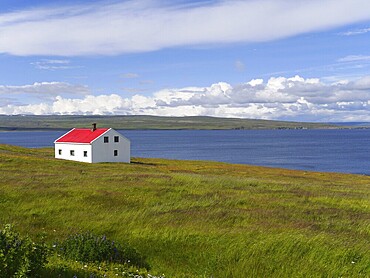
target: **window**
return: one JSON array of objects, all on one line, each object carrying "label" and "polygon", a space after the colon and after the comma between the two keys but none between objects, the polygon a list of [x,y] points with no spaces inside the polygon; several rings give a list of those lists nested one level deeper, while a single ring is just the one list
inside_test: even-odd
[{"label": "window", "polygon": [[114,156],[118,156],[118,150],[114,150]]},{"label": "window", "polygon": [[70,150],[70,156],[74,156],[75,155],[75,151],[74,150]]},{"label": "window", "polygon": [[109,143],[109,137],[108,136],[104,136],[104,143]]},{"label": "window", "polygon": [[84,151],[83,153],[84,157],[87,157],[87,151]]},{"label": "window", "polygon": [[62,149],[59,149],[58,152],[59,155],[62,155]]},{"label": "window", "polygon": [[119,136],[114,136],[114,142],[119,142]]}]

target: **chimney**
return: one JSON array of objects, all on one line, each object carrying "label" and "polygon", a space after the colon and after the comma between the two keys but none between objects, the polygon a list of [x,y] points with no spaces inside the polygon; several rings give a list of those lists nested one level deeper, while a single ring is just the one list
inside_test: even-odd
[{"label": "chimney", "polygon": [[93,126],[92,131],[95,131],[96,129],[96,125],[98,124],[94,123],[91,125]]}]

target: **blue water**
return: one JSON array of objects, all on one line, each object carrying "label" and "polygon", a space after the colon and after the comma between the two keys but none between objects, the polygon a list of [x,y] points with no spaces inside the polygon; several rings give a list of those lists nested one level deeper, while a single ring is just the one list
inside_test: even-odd
[{"label": "blue water", "polygon": [[[370,175],[370,129],[360,129],[356,130],[220,130],[216,131],[200,130],[139,130],[119,131],[131,140],[131,152],[133,157],[153,157],[175,159],[200,160],[210,160],[234,163],[248,164],[295,169],[332,172],[355,173]],[[55,139],[62,135],[65,131],[14,131],[10,132],[0,132],[0,143],[10,144],[28,147],[43,147],[52,146]]]}]

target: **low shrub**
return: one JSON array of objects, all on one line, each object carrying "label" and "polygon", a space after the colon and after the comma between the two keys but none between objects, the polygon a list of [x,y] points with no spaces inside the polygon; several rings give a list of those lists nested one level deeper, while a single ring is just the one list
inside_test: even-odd
[{"label": "low shrub", "polygon": [[46,262],[47,254],[47,248],[45,244],[39,244],[35,243],[28,237],[22,237],[12,229],[11,225],[4,225],[4,228],[0,230],[0,278],[19,277],[40,277],[40,272]]},{"label": "low shrub", "polygon": [[58,252],[62,254],[66,258],[83,262],[110,262],[133,265],[142,268],[149,269],[149,266],[144,257],[138,253],[135,249],[127,245],[122,245],[116,242],[107,239],[105,235],[96,235],[87,231],[86,233],[78,233],[70,236],[64,241],[58,244]]}]

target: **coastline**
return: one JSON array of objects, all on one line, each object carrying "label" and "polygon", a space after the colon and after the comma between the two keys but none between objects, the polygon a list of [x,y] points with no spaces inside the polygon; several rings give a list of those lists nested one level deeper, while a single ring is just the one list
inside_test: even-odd
[{"label": "coastline", "polygon": [[35,129],[67,129],[75,127],[90,127],[92,123],[96,123],[100,126],[110,127],[115,129],[138,130],[230,130],[281,129],[330,129],[347,128],[347,126],[324,123],[298,122],[236,118],[222,118],[202,116],[184,117],[167,117],[140,115],[131,116],[89,116],[73,115],[57,116],[53,115],[47,116],[16,115],[14,116],[0,115],[0,129],[14,130],[26,129],[24,130]]}]

